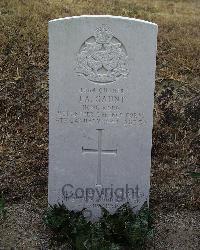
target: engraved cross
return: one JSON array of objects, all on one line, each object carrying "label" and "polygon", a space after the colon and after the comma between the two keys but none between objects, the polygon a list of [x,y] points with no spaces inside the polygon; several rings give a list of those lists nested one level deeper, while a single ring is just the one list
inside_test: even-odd
[{"label": "engraved cross", "polygon": [[108,150],[102,149],[102,135],[103,129],[96,129],[98,132],[98,148],[96,149],[91,149],[82,147],[82,153],[97,153],[98,155],[98,160],[97,177],[97,185],[101,186],[101,166],[102,166],[101,162],[101,158],[102,154],[108,154],[117,155],[117,149],[106,149]]}]

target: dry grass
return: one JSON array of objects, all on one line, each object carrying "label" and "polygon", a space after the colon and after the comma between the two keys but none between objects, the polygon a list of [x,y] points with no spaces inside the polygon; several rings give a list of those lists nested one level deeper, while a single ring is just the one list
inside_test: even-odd
[{"label": "dry grass", "polygon": [[48,125],[48,53],[47,30],[48,20],[66,16],[86,14],[103,14],[120,15],[144,19],[155,22],[159,25],[155,102],[153,145],[152,190],[151,201],[153,208],[166,211],[180,209],[196,210],[200,208],[199,189],[199,184],[188,175],[188,171],[199,171],[199,103],[200,57],[200,10],[200,0],[185,1],[155,0],[76,0],[1,0],[0,6],[0,120],[1,133],[0,138],[0,191],[9,203],[34,200],[42,206],[46,206],[47,182]]}]

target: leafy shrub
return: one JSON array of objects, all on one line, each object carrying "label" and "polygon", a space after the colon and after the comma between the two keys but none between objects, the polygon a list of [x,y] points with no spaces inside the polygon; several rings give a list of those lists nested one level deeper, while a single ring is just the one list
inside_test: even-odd
[{"label": "leafy shrub", "polygon": [[146,205],[136,214],[134,214],[130,206],[126,204],[122,206],[112,215],[104,208],[102,208],[102,216],[99,221],[94,223],[87,221],[83,215],[83,210],[79,212],[70,211],[62,204],[50,206],[45,215],[44,219],[45,223],[52,232],[52,244],[56,243],[60,245],[67,244],[69,248],[77,250],[91,250],[95,249],[106,250],[120,250],[125,248],[130,249],[144,249],[143,247],[146,241],[152,234],[153,230],[151,226],[152,220],[148,209]]}]

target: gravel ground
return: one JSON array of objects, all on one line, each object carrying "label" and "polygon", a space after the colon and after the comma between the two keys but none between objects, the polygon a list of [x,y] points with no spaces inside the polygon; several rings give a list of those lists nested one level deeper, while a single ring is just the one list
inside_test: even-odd
[{"label": "gravel ground", "polygon": [[37,249],[49,249],[48,239],[48,235],[46,231],[45,226],[42,221],[44,210],[41,206],[39,207],[32,202],[24,202],[26,203],[13,204],[7,207],[7,212],[6,217],[0,226],[1,227],[0,234],[0,250],[22,249],[26,250]]},{"label": "gravel ground", "polygon": [[[0,250],[22,249],[27,250],[40,250],[51,249],[50,244],[50,236],[42,221],[44,210],[47,205],[44,201],[47,197],[40,202],[40,206],[39,203],[35,204],[34,201],[12,205],[7,207],[7,216],[5,220],[1,221],[0,240]],[[155,235],[153,241],[153,246],[150,250],[196,250],[200,248],[200,213],[196,211],[181,210],[183,211],[160,212],[156,214],[155,225]],[[66,249],[65,247],[61,249]]]},{"label": "gravel ground", "polygon": [[161,212],[157,215],[157,219],[155,224],[155,228],[156,232],[154,242],[155,240],[155,245],[154,249],[163,250],[195,250],[200,249],[200,214],[196,211],[192,211],[184,210],[182,211],[176,211],[165,214]]}]

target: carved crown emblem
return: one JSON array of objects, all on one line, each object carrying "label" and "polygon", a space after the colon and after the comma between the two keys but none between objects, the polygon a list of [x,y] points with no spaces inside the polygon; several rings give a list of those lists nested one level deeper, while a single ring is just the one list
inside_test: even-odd
[{"label": "carved crown emblem", "polygon": [[117,80],[120,77],[126,77],[129,73],[127,60],[128,58],[125,47],[117,38],[113,36],[112,32],[109,26],[105,25],[102,25],[95,30],[94,35],[88,38],[82,45],[78,53],[77,58],[77,62],[75,70],[79,75],[85,76],[89,80],[101,84],[110,83]]}]

